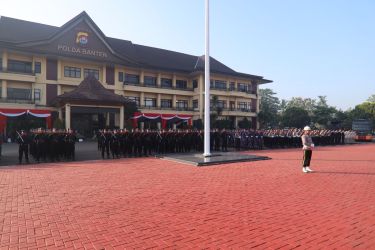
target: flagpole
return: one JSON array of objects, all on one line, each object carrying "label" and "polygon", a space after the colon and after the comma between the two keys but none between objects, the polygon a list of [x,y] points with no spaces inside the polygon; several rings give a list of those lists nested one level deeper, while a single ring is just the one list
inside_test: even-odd
[{"label": "flagpole", "polygon": [[205,105],[204,112],[204,152],[203,156],[205,157],[209,157],[211,156],[210,149],[210,73],[209,40],[209,0],[205,0],[205,96],[204,101]]}]

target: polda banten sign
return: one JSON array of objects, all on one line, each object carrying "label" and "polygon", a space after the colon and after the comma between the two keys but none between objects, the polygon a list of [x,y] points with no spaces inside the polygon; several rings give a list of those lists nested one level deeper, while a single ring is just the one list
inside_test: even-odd
[{"label": "polda banten sign", "polygon": [[76,47],[65,45],[60,44],[58,45],[57,46],[57,50],[60,51],[71,53],[73,54],[86,55],[98,57],[107,58],[108,56],[106,52],[89,49]]}]

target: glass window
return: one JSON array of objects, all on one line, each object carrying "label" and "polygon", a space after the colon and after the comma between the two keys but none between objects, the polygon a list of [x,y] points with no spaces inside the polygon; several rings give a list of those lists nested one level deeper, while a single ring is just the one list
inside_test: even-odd
[{"label": "glass window", "polygon": [[8,69],[9,71],[25,73],[32,73],[32,63],[30,62],[19,61],[13,60],[8,60]]},{"label": "glass window", "polygon": [[167,108],[171,108],[172,106],[172,100],[170,99],[161,99],[161,107]]},{"label": "glass window", "polygon": [[235,82],[231,82],[229,86],[229,90],[232,91],[236,90],[235,89]]},{"label": "glass window", "polygon": [[176,107],[179,108],[187,108],[188,106],[188,101],[186,100],[178,100],[176,103]]},{"label": "glass window", "polygon": [[135,102],[137,106],[140,106],[140,98],[138,97],[128,96],[130,97],[125,97],[129,100]]},{"label": "glass window", "polygon": [[210,88],[214,88],[214,80],[210,80]]},{"label": "glass window", "polygon": [[35,62],[35,66],[34,64],[35,67],[34,72],[40,74],[41,72],[41,62]]},{"label": "glass window", "polygon": [[193,82],[193,88],[197,88],[198,86],[198,80],[193,80],[192,84]]},{"label": "glass window", "polygon": [[242,92],[247,92],[248,88],[247,90],[248,85],[244,83],[238,83],[238,90]]},{"label": "glass window", "polygon": [[81,78],[81,70],[80,68],[65,66],[64,69],[64,77],[79,78]]},{"label": "glass window", "polygon": [[155,77],[149,76],[145,76],[144,79],[144,84],[150,86],[156,86],[157,80],[157,78]]},{"label": "glass window", "polygon": [[31,89],[25,89],[11,88],[7,88],[7,97],[8,99],[19,100],[31,100]]},{"label": "glass window", "polygon": [[84,72],[84,76],[85,78],[90,75],[93,75],[98,81],[99,79],[99,70],[95,69],[86,69],[85,67]]},{"label": "glass window", "polygon": [[41,97],[41,90],[39,89],[34,89],[34,100],[36,101],[40,101]]},{"label": "glass window", "polygon": [[165,88],[171,88],[172,86],[172,79],[162,78],[161,79],[161,86]]},{"label": "glass window", "polygon": [[198,108],[198,100],[193,100],[193,108],[196,109]]},{"label": "glass window", "polygon": [[187,89],[187,81],[185,80],[177,80],[176,83],[176,88],[183,89]]},{"label": "glass window", "polygon": [[225,81],[215,80],[215,88],[218,89],[222,89],[226,90],[227,88],[226,83]]},{"label": "glass window", "polygon": [[145,98],[144,101],[144,106],[147,107],[156,107],[156,98]]},{"label": "glass window", "polygon": [[238,102],[238,109],[243,110],[247,110],[247,103],[245,102]]},{"label": "glass window", "polygon": [[129,74],[125,74],[125,81],[123,82],[130,84],[139,84],[139,75]]},{"label": "glass window", "polygon": [[124,73],[123,72],[119,72],[118,74],[118,78],[120,82],[123,82],[124,80]]}]

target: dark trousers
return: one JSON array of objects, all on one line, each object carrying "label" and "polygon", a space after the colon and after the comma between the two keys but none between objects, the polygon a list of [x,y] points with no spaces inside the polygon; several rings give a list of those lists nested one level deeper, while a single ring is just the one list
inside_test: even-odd
[{"label": "dark trousers", "polygon": [[25,159],[27,163],[29,162],[28,153],[28,145],[26,144],[20,144],[19,147],[19,163],[23,163],[22,162],[23,155],[25,155]]},{"label": "dark trousers", "polygon": [[310,163],[312,155],[312,150],[303,150],[303,167],[311,166],[310,165]]}]

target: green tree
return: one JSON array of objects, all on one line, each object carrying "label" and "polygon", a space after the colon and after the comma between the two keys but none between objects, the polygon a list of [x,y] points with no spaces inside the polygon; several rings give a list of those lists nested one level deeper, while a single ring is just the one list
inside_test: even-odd
[{"label": "green tree", "polygon": [[244,116],[243,120],[239,121],[238,123],[238,127],[242,129],[248,129],[252,127],[251,125],[252,125],[250,121],[245,117]]},{"label": "green tree", "polygon": [[337,111],[338,112],[336,108],[328,105],[327,101],[326,96],[318,96],[318,101],[315,101],[316,104],[314,106],[312,112],[312,121],[315,125],[316,127],[321,128],[325,128],[329,127],[332,123],[336,124],[341,122],[340,121],[336,119],[335,119]]},{"label": "green tree", "polygon": [[372,102],[375,103],[375,94],[371,95],[367,100],[368,102]]},{"label": "green tree", "polygon": [[281,116],[281,125],[285,127],[292,127],[301,128],[305,126],[310,124],[311,119],[307,111],[304,109],[300,107],[296,107],[290,106],[292,107],[287,107],[284,111]]},{"label": "green tree", "polygon": [[260,96],[260,111],[258,115],[259,120],[261,128],[277,126],[278,124],[278,113],[280,109],[280,102],[279,98],[275,96],[277,94],[270,89],[266,88],[267,89],[261,89],[259,90]]}]

